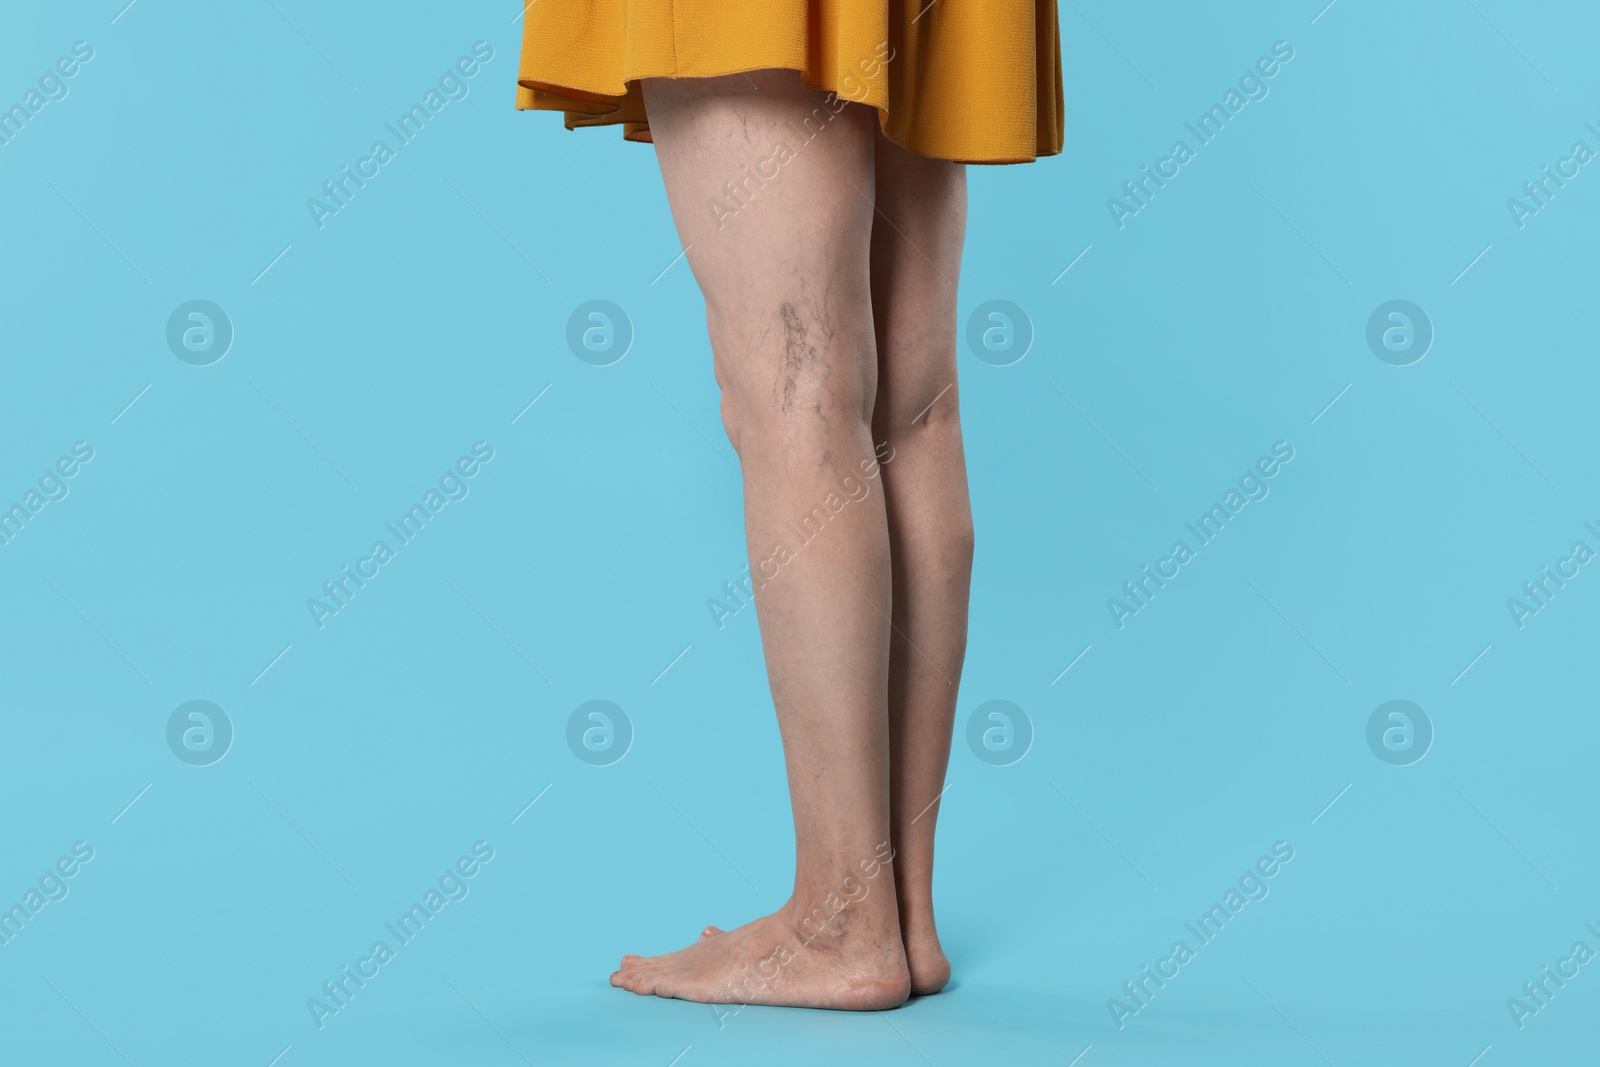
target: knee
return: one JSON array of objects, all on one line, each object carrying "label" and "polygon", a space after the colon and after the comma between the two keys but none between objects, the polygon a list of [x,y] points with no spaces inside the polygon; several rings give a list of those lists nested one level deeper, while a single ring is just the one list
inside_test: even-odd
[{"label": "knee", "polygon": [[896,383],[881,396],[873,416],[874,434],[879,441],[902,442],[913,448],[960,446],[961,434],[958,391],[952,374],[944,378],[931,375],[906,384]]},{"label": "knee", "polygon": [[965,456],[955,389],[934,385],[908,397],[906,403],[876,412],[874,432],[883,479],[895,486],[901,499],[922,501],[912,506],[922,510],[937,509],[936,520],[928,524],[928,545],[938,558],[930,563],[957,571],[969,570],[975,553],[975,530],[966,487]]},{"label": "knee", "polygon": [[853,346],[834,335],[824,349],[821,340],[810,339],[798,344],[791,338],[778,345],[719,327],[713,319],[711,330],[715,377],[721,392],[720,412],[727,437],[741,457],[766,449],[837,454],[840,441],[870,440],[876,369],[871,346]]},{"label": "knee", "polygon": [[752,381],[735,376],[721,379],[721,416],[726,433],[735,450],[744,458],[766,450],[790,453],[835,453],[842,442],[861,443],[864,458],[870,458],[870,415],[867,404],[858,396],[817,385],[788,382]]}]

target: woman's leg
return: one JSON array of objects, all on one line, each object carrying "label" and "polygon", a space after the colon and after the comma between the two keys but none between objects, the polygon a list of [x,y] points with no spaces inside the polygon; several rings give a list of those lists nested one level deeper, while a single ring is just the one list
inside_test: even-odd
[{"label": "woman's leg", "polygon": [[635,992],[718,1003],[773,1003],[849,1009],[885,1008],[902,1003],[910,990],[890,857],[888,688],[890,592],[889,538],[871,431],[878,373],[869,272],[876,112],[805,88],[793,71],[761,71],[710,79],[648,80],[643,92],[672,214],[705,300],[724,423],[743,466],[747,552],[761,583],[754,595],[771,689],[782,735],[797,846],[794,894],[776,913],[661,957],[626,956],[611,982]]},{"label": "woman's leg", "polygon": [[879,388],[873,420],[874,439],[892,449],[883,473],[893,569],[893,623],[889,683],[892,843],[901,923],[914,995],[939,992],[951,971],[936,934],[932,905],[934,831],[949,758],[957,694],[966,642],[973,536],[956,386],[957,285],[966,224],[966,181],[964,165],[914,155],[877,132],[876,137],[876,214],[871,245],[872,300],[879,359]]}]

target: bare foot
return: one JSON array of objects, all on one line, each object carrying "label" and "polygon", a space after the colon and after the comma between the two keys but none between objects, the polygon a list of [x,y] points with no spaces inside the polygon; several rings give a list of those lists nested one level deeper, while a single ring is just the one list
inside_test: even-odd
[{"label": "bare foot", "polygon": [[[936,932],[930,924],[924,929],[914,930],[904,929],[902,939],[910,976],[910,991],[912,996],[925,996],[938,993],[945,987],[951,975],[951,966],[943,951]],[[700,934],[702,940],[720,935],[726,932],[714,925],[709,925]]]},{"label": "bare foot", "polygon": [[951,975],[951,966],[941,946],[931,922],[919,928],[907,928],[904,935],[904,946],[910,977],[910,991],[913,996],[925,996],[940,992],[947,984]]},{"label": "bare foot", "polygon": [[783,1005],[846,1010],[880,1010],[901,1005],[909,996],[912,982],[894,913],[884,916],[882,907],[847,909],[823,924],[804,924],[792,918],[790,904],[778,912],[727,932],[708,926],[696,942],[678,951],[657,957],[623,956],[620,968],[610,976],[611,984],[636,993],[708,1003]]},{"label": "bare foot", "polygon": [[906,880],[896,886],[899,920],[911,981],[911,991],[913,996],[925,996],[940,992],[948,983],[951,973],[951,966],[941,947],[934,920],[931,886]]}]

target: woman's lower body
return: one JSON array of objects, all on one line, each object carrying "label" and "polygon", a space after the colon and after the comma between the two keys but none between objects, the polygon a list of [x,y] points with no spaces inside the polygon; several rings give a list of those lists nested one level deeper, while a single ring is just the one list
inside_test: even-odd
[{"label": "woman's lower body", "polygon": [[794,893],[777,912],[726,932],[711,927],[690,946],[660,957],[625,956],[611,982],[634,992],[709,1002],[882,1009],[943,988],[951,973],[935,928],[932,897],[934,834],[947,766],[966,636],[973,535],[958,414],[956,292],[966,219],[965,165],[913,154],[883,136],[877,111],[806,86],[794,70],[760,70],[709,78],[647,78],[640,85],[673,216],[703,295],[725,425],[744,474],[746,536],[767,669],[783,741],[797,839]]}]

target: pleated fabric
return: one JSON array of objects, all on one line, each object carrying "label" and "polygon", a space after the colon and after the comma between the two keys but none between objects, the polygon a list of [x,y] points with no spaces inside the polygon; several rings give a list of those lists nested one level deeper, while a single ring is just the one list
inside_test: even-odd
[{"label": "pleated fabric", "polygon": [[920,155],[972,163],[1022,163],[1062,151],[1064,132],[1058,15],[1054,0],[724,0],[534,0],[525,9],[516,108],[564,112],[566,128],[620,124],[626,140],[649,143],[651,139],[638,81],[648,77],[708,77],[766,68],[797,70],[807,85],[876,108],[885,135]]}]

